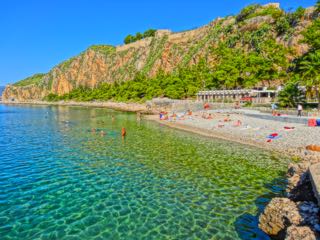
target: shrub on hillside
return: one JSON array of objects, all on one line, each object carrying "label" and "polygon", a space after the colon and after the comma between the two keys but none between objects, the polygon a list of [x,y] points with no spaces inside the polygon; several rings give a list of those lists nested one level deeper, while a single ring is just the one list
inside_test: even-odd
[{"label": "shrub on hillside", "polygon": [[241,22],[247,19],[248,17],[249,16],[255,12],[260,6],[261,8],[261,5],[259,4],[254,4],[250,5],[242,9],[240,13],[237,15],[236,20],[237,22]]},{"label": "shrub on hillside", "polygon": [[124,42],[126,44],[132,43],[139,40],[149,37],[151,37],[155,36],[156,30],[154,29],[149,29],[147,30],[143,33],[138,32],[134,35],[132,35],[130,34],[125,37]]}]

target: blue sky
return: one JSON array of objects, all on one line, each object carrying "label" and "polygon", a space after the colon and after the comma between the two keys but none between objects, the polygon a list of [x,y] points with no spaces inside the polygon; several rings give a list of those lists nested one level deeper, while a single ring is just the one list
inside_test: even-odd
[{"label": "blue sky", "polygon": [[[1,0],[0,5],[0,86],[17,81],[39,72],[47,72],[54,66],[62,61],[79,53],[92,44],[108,44],[117,45],[122,44],[124,38],[127,34],[143,31],[149,28],[162,29],[170,29],[174,31],[186,30],[206,24],[217,17],[238,13],[245,6],[252,3],[267,3],[271,1],[257,0],[222,0],[218,1],[208,0],[163,0],[159,1],[141,0],[113,0],[108,1],[102,0]],[[288,9],[300,6],[306,7],[314,5],[317,0],[280,0],[281,8]]]}]

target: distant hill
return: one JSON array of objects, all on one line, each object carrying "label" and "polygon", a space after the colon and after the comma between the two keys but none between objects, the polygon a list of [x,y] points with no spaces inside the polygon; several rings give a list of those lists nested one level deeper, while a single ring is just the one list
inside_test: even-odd
[{"label": "distant hill", "polygon": [[155,97],[184,98],[194,97],[200,89],[221,89],[248,88],[260,86],[274,87],[287,81],[291,63],[309,51],[309,44],[301,42],[303,32],[314,23],[320,22],[320,7],[300,8],[293,12],[286,12],[276,3],[264,5],[253,4],[246,7],[237,15],[219,18],[202,27],[187,31],[174,33],[169,30],[157,30],[153,36],[121,46],[99,45],[92,46],[80,54],[61,63],[45,74],[37,74],[7,87],[3,97],[7,99],[14,98],[18,100],[42,99],[49,97],[53,99],[62,98],[67,100],[74,99],[87,101],[94,100],[136,101],[150,99]]}]

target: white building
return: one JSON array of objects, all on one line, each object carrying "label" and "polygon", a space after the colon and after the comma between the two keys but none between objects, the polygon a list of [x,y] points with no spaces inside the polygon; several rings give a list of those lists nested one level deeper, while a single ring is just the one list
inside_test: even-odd
[{"label": "white building", "polygon": [[278,87],[278,89],[276,90],[268,90],[267,88],[257,89],[248,89],[226,90],[218,90],[200,91],[197,95],[197,99],[198,101],[209,102],[219,102],[242,101],[251,101],[254,103],[269,103],[273,101],[277,96],[279,91],[281,91],[282,87]]}]

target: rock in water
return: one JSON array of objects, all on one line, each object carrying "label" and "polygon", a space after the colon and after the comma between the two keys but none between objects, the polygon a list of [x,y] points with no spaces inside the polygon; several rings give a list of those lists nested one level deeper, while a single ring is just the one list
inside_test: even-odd
[{"label": "rock in water", "polygon": [[319,239],[315,234],[309,227],[305,226],[297,227],[299,226],[290,226],[287,230],[287,234],[285,240],[315,240]]},{"label": "rock in water", "polygon": [[298,225],[301,223],[302,219],[299,213],[298,207],[294,202],[287,198],[274,198],[267,206],[264,211],[259,218],[259,227],[266,233],[271,236],[275,236],[279,237],[279,235],[283,235],[284,239],[286,229],[292,225]]},{"label": "rock in water", "polygon": [[297,203],[297,205],[299,209],[300,216],[302,217],[302,224],[305,225],[310,226],[313,231],[318,231],[320,230],[319,213],[319,209],[318,205],[313,202],[309,202],[305,201],[307,202],[301,202]]}]

